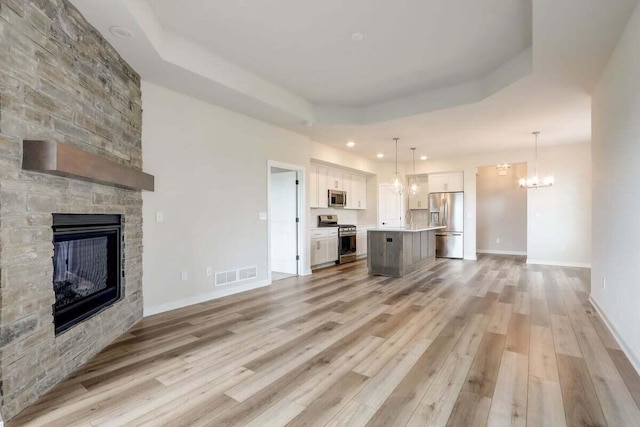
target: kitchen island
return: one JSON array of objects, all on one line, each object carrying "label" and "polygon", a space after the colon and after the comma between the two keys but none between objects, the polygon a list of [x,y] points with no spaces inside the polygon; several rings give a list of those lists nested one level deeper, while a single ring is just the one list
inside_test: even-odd
[{"label": "kitchen island", "polygon": [[394,277],[402,277],[420,268],[435,262],[435,235],[437,230],[445,229],[444,225],[427,227],[385,228],[370,229],[367,233],[367,261],[369,274],[382,275]]}]

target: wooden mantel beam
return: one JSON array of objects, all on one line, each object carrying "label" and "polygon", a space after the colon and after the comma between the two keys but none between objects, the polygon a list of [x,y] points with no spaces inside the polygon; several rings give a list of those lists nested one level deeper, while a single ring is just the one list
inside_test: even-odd
[{"label": "wooden mantel beam", "polygon": [[154,176],[133,168],[104,158],[64,143],[48,141],[23,140],[23,156],[22,169],[27,170],[83,180],[128,189],[154,191]]}]

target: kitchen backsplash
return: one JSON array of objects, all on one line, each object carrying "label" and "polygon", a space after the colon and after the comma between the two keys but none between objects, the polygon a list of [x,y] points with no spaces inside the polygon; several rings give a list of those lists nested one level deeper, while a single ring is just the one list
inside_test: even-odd
[{"label": "kitchen backsplash", "polygon": [[412,210],[411,212],[412,218],[414,223],[428,223],[429,221],[429,211],[425,209],[421,209],[423,210]]},{"label": "kitchen backsplash", "polygon": [[337,215],[340,224],[353,224],[358,225],[358,212],[360,211],[354,210],[343,209],[329,208],[321,208],[317,209],[315,208],[310,210],[311,214],[309,220],[310,228],[313,228],[317,226],[318,215]]}]

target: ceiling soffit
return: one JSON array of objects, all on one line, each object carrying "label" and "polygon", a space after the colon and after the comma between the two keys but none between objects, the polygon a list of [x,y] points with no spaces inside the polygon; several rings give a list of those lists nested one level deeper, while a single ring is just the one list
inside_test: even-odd
[{"label": "ceiling soffit", "polygon": [[[218,105],[303,133],[306,127],[329,125],[363,125],[395,119],[480,101],[532,72],[532,52],[530,47],[483,76],[457,85],[419,93],[413,95],[358,107],[351,107],[315,104],[300,96],[226,60],[197,43],[172,32],[162,26],[147,0],[114,0],[97,4],[91,0],[73,0],[74,4],[140,73],[145,79]],[[133,39],[125,40],[113,36],[109,31],[109,25],[115,22],[130,29],[137,35]]]}]

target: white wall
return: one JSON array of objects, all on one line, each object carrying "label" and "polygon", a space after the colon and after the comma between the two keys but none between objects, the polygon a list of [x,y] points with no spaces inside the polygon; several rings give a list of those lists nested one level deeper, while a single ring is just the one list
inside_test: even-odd
[{"label": "white wall", "polygon": [[527,250],[527,192],[522,190],[519,186],[519,178],[527,178],[527,164],[522,163],[511,165],[504,175],[498,175],[495,165],[478,168],[476,177],[477,195],[477,252],[482,253],[525,255]]},{"label": "white wall", "polygon": [[[539,176],[554,174],[556,179],[555,187],[532,190],[522,190],[528,192],[527,235],[527,253],[529,262],[551,264],[588,267],[591,262],[591,212],[590,175],[591,171],[590,148],[589,144],[572,144],[560,146],[541,147],[539,151]],[[529,171],[533,171],[534,153],[533,147],[529,150],[508,151],[422,162],[417,167],[417,174],[462,171],[464,175],[465,209],[464,250],[466,259],[476,259],[476,168],[503,163],[527,163]]]},{"label": "white wall", "polygon": [[[145,170],[156,176],[156,192],[143,194],[144,272],[143,283],[145,315],[195,303],[268,284],[268,234],[267,221],[259,220],[259,212],[267,212],[267,191],[268,161],[301,166],[306,172],[302,182],[305,198],[308,193],[308,171],[310,158],[373,174],[385,166],[353,154],[310,141],[307,137],[195,99],[145,81],[142,85],[143,109],[142,141]],[[205,276],[208,265],[216,272],[254,266],[258,269],[258,279],[220,287],[214,287],[214,278]],[[375,223],[376,200],[368,189],[368,209],[353,214],[359,221],[373,216]],[[309,272],[309,235],[305,233],[302,254],[304,274]],[[303,208],[307,215],[307,223],[300,223],[304,231],[318,218],[311,216],[306,199]],[[180,281],[180,271],[188,271],[188,281]],[[155,222],[158,211],[164,214],[164,222]]]},{"label": "white wall", "polygon": [[[640,197],[640,187],[637,182],[640,164],[640,6],[637,6],[593,94],[592,104],[593,160],[593,245],[592,298],[623,346],[636,369],[640,372]],[[602,289],[602,281],[606,276],[606,288]]]},{"label": "white wall", "polygon": [[[143,81],[143,149],[145,170],[156,176],[156,192],[143,193],[144,273],[144,307],[147,314],[202,301],[250,287],[267,284],[268,266],[267,222],[259,219],[259,212],[267,212],[267,161],[272,160],[308,167],[311,141],[302,136]],[[212,277],[206,277],[206,266],[213,267],[214,272],[253,266],[258,267],[258,277],[255,281],[215,288]],[[188,281],[180,282],[180,271],[189,271]],[[164,212],[164,222],[156,222],[156,211]]]}]

